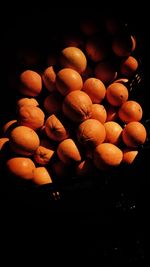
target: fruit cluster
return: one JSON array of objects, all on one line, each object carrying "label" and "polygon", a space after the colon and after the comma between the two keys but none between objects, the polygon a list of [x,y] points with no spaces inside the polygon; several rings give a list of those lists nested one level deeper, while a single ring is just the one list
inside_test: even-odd
[{"label": "fruit cluster", "polygon": [[[0,158],[2,165],[4,164],[8,172],[17,177],[24,179],[31,179],[36,185],[40,185],[50,183],[60,178],[64,177],[93,175],[94,171],[98,173],[115,168],[121,164],[132,164],[139,151],[139,147],[145,143],[147,136],[146,130],[141,121],[142,120],[143,112],[141,104],[130,97],[129,82],[138,70],[139,66],[139,60],[134,56],[137,46],[136,37],[124,28],[124,31],[115,20],[106,19],[102,27],[91,20],[81,22],[79,31],[67,36],[63,35],[61,49],[54,54],[50,54],[47,58],[47,62],[42,70],[39,71],[35,68],[29,67],[20,72],[18,79],[18,92],[19,98],[16,102],[16,117],[3,125],[0,141]],[[26,62],[30,63],[36,62],[36,54],[31,55],[26,57]]]}]

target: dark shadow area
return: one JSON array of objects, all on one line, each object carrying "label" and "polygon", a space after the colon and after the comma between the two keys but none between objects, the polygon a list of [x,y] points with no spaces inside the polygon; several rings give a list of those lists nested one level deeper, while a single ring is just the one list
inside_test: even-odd
[{"label": "dark shadow area", "polygon": [[[17,250],[21,241],[30,239],[30,244],[37,247],[36,255],[45,249],[45,254],[50,251],[53,259],[57,264],[62,262],[69,266],[85,265],[110,267],[111,266],[135,266],[148,267],[150,263],[149,256],[149,241],[150,181],[149,174],[150,152],[149,141],[140,152],[132,167],[123,167],[101,177],[89,177],[82,181],[71,178],[69,183],[65,185],[59,184],[52,186],[48,185],[36,188],[30,183],[13,179],[4,170],[0,175],[1,182],[0,191],[0,196],[2,232],[4,228],[11,247],[14,239],[17,238]],[[0,127],[9,119],[15,119],[15,101],[19,96],[16,90],[16,77],[23,69],[23,64],[17,65],[21,55],[23,61],[23,55],[18,53],[27,49],[37,52],[40,56],[36,67],[43,67],[47,53],[58,49],[62,36],[64,32],[73,32],[83,18],[101,19],[98,9],[54,9],[39,8],[31,10],[27,13],[20,7],[15,14],[6,15],[2,27],[1,37],[2,35],[1,63],[3,67],[1,79],[0,114]],[[144,112],[143,123],[150,118],[149,93],[149,47],[150,43],[148,31],[147,15],[143,20],[139,9],[134,14],[128,9],[120,14],[116,11],[120,21],[127,21],[131,32],[137,36],[138,50],[142,63],[142,70],[143,78],[141,83],[135,87],[133,94],[142,103]],[[105,8],[102,17],[115,15],[112,11],[107,12]],[[25,254],[22,250],[22,257],[31,253],[30,249]],[[43,243],[43,248],[38,244],[40,238]],[[146,124],[148,131],[150,126]],[[10,86],[9,78],[12,82]]]}]

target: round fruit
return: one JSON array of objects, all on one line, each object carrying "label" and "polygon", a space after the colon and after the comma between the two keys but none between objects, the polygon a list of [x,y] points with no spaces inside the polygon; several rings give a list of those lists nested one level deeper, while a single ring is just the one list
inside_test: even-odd
[{"label": "round fruit", "polygon": [[92,119],[87,119],[79,125],[77,132],[77,136],[80,143],[84,145],[92,148],[95,147],[100,144],[105,140],[106,134],[105,128],[102,123],[101,124],[98,120]]},{"label": "round fruit", "polygon": [[70,68],[75,70],[79,73],[83,73],[85,70],[87,65],[87,61],[85,56],[81,49],[80,49],[76,47],[66,47],[61,51],[60,60],[61,64],[63,68]]},{"label": "round fruit", "polygon": [[123,158],[123,154],[121,150],[115,145],[110,143],[102,143],[95,148],[93,158],[95,166],[99,169],[104,169],[102,170],[109,169],[110,167],[114,167],[119,166]]},{"label": "round fruit", "polygon": [[20,76],[20,85],[19,89],[21,93],[27,96],[31,96],[33,97],[37,96],[41,93],[42,87],[42,81],[41,76],[36,72],[31,70],[27,70],[23,72],[22,72]]},{"label": "round fruit", "polygon": [[56,74],[54,70],[53,66],[49,66],[51,67],[46,68],[43,73],[42,78],[44,84],[47,90],[51,92],[55,90]]},{"label": "round fruit", "polygon": [[53,91],[52,93],[45,98],[43,104],[45,111],[49,114],[57,113],[61,111],[62,107],[63,98],[61,94],[57,91]]},{"label": "round fruit", "polygon": [[138,154],[138,150],[134,150],[129,148],[125,149],[123,151],[123,161],[121,161],[127,164],[132,164],[137,156]]},{"label": "round fruit", "polygon": [[49,172],[48,171],[45,167],[39,167],[35,168],[33,172],[33,176],[32,181],[37,185],[42,185],[52,183],[52,179]]},{"label": "round fruit", "polygon": [[113,83],[109,85],[106,92],[106,96],[107,100],[111,105],[116,106],[120,106],[126,101],[127,101],[129,93],[128,94],[128,90],[127,87],[120,83]]},{"label": "round fruit", "polygon": [[19,108],[25,105],[26,105],[30,106],[28,105],[35,106],[39,106],[39,104],[35,98],[22,98],[18,100],[16,104],[17,104],[17,108]]},{"label": "round fruit", "polygon": [[104,98],[106,93],[106,89],[105,86],[101,80],[94,78],[89,78],[84,82],[82,90],[86,93],[88,94],[92,101],[92,103],[101,103],[101,102]]},{"label": "round fruit", "polygon": [[106,61],[101,61],[103,62],[100,62],[96,65],[94,73],[96,78],[101,80],[104,84],[107,84],[111,82],[115,79],[116,79],[117,75],[116,69],[114,67],[110,62]]},{"label": "round fruit", "polygon": [[32,155],[34,152],[38,147],[40,143],[40,142],[39,138],[36,132],[32,129],[28,127],[24,126],[18,126],[11,131],[10,136],[10,145],[12,149],[15,153],[19,153],[21,155]]},{"label": "round fruit", "polygon": [[93,104],[92,106],[92,110],[91,119],[95,119],[101,122],[102,124],[105,123],[107,117],[107,113],[105,107],[103,105],[99,104]]},{"label": "round fruit", "polygon": [[59,141],[59,142],[67,138],[68,138],[69,134],[68,132],[59,119],[53,114],[54,115],[49,116],[46,121],[45,124],[45,131],[48,137],[53,140],[55,141]]},{"label": "round fruit", "polygon": [[90,98],[85,92],[81,91],[73,91],[66,96],[63,103],[63,113],[71,120],[75,122],[79,122],[79,123],[91,117],[92,107],[92,102]]},{"label": "round fruit", "polygon": [[34,163],[30,158],[19,157],[15,157],[10,159],[6,162],[6,167],[9,172],[13,175],[18,177],[21,178],[28,180],[33,178],[33,173],[35,168],[35,164]]},{"label": "round fruit", "polygon": [[61,94],[65,96],[66,95],[70,92],[73,91],[77,90],[81,90],[83,86],[83,83],[82,78],[78,72],[70,68],[64,68],[59,71],[56,76],[56,86],[58,90]]},{"label": "round fruit", "polygon": [[104,123],[104,126],[106,131],[106,135],[105,142],[111,143],[116,145],[119,144],[119,143],[121,139],[122,130],[123,130],[121,126],[116,122],[112,121],[107,121],[109,122]]},{"label": "round fruit", "polygon": [[59,144],[57,149],[57,153],[60,160],[64,162],[65,164],[69,164],[76,163],[80,161],[81,161],[81,156],[79,151],[75,143],[72,139],[66,139],[60,143]]},{"label": "round fruit", "polygon": [[134,74],[138,67],[138,62],[134,57],[130,56],[126,59],[124,60],[123,60],[121,64],[120,69],[121,74],[122,74],[128,77],[132,76]]},{"label": "round fruit", "polygon": [[142,119],[143,111],[141,106],[138,102],[131,100],[129,100],[122,104],[123,105],[119,108],[118,115],[121,120],[126,123],[133,121],[140,121]]},{"label": "round fruit", "polygon": [[24,105],[18,109],[18,125],[25,126],[29,127],[36,131],[37,130],[41,128],[44,124],[45,115],[44,113],[39,107],[35,106],[28,105]]},{"label": "round fruit", "polygon": [[146,130],[143,124],[139,122],[132,121],[127,124],[123,130],[122,135],[123,142],[128,146],[131,147],[135,148],[145,143],[147,135]]},{"label": "round fruit", "polygon": [[45,165],[48,164],[54,153],[54,150],[46,148],[46,147],[40,145],[36,150],[33,156],[34,157],[34,161],[39,164],[41,165]]}]

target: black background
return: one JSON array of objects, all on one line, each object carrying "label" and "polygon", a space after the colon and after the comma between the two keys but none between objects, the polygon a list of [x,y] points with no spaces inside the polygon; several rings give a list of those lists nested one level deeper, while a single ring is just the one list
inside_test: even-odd
[{"label": "black background", "polygon": [[[35,191],[25,185],[18,188],[9,178],[1,174],[1,231],[4,235],[2,246],[6,252],[5,263],[9,255],[13,262],[30,261],[28,256],[33,256],[34,260],[42,258],[43,264],[47,258],[50,265],[52,260],[57,265],[85,265],[89,263],[93,266],[132,266],[132,265],[145,267],[150,265],[149,256],[149,219],[150,205],[149,156],[149,148],[142,150],[135,164],[124,173],[115,173],[110,177],[104,177],[103,181],[94,182],[89,178],[86,184],[82,186],[77,184],[76,187],[67,188],[61,192],[61,200],[54,201],[49,188],[45,187],[39,190]],[[51,8],[41,7],[29,8],[24,3],[17,9],[4,10],[4,17],[1,21],[1,42],[2,46],[1,53],[1,67],[2,65],[0,108],[1,122],[12,115],[14,107],[13,100],[17,95],[8,87],[7,78],[7,72],[11,70],[15,63],[14,55],[19,47],[24,46],[33,46],[40,50],[47,48],[52,36],[58,38],[59,34],[63,32],[64,27],[74,27],[82,17],[91,16],[96,17],[106,14],[112,14],[128,21],[131,28],[136,34],[140,43],[140,50],[143,62],[144,80],[140,89],[144,91],[141,94],[146,119],[150,117],[149,100],[149,25],[146,9],[138,8],[130,8],[127,6],[119,12],[115,8],[110,10],[93,8]],[[18,253],[21,257],[21,261],[19,259]],[[15,252],[12,255],[13,247]]]}]

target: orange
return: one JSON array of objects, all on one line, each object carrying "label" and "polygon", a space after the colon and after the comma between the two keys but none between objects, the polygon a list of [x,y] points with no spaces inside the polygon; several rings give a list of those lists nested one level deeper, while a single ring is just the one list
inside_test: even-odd
[{"label": "orange", "polygon": [[74,91],[72,92],[71,92],[65,97],[62,108],[64,115],[71,120],[75,122],[79,122],[79,123],[91,117],[92,109],[92,102],[90,98],[85,92],[81,91]]},{"label": "orange", "polygon": [[30,158],[22,157],[16,157],[9,159],[6,163],[6,167],[7,169],[10,173],[11,174],[20,178],[28,180],[33,178],[33,173],[35,168],[35,164],[34,163]]},{"label": "orange", "polygon": [[121,62],[120,70],[121,74],[126,76],[129,77],[133,75],[136,71],[138,67],[138,61],[133,56],[129,56],[129,57]]},{"label": "orange", "polygon": [[121,126],[116,122],[112,121],[107,121],[109,122],[104,123],[104,126],[106,131],[106,135],[105,142],[111,143],[116,145],[119,144],[119,143],[121,139],[122,130],[123,130]]},{"label": "orange", "polygon": [[82,90],[86,93],[88,94],[92,101],[92,103],[101,103],[101,102],[104,98],[106,93],[106,89],[105,86],[101,80],[94,78],[89,78],[84,82]]},{"label": "orange", "polygon": [[111,105],[116,106],[120,106],[126,101],[127,101],[129,95],[127,87],[120,83],[114,83],[110,84],[107,88],[106,95],[107,100]]},{"label": "orange", "polygon": [[10,134],[10,145],[12,149],[15,153],[17,153],[21,155],[32,155],[36,149],[37,149],[40,143],[39,137],[38,136],[36,132],[32,129],[28,127],[24,126],[18,126],[12,130]]},{"label": "orange", "polygon": [[1,137],[3,138],[0,138],[0,152],[2,150],[4,145],[5,145],[5,143],[9,141],[9,138],[5,137]]},{"label": "orange", "polygon": [[123,157],[123,153],[122,152],[116,145],[109,143],[102,143],[95,148],[93,158],[95,166],[99,169],[106,170],[110,168],[111,167],[115,167],[119,165],[122,161]]},{"label": "orange", "polygon": [[146,130],[143,124],[139,122],[133,121],[127,124],[123,130],[122,135],[123,142],[129,147],[134,148],[135,148],[145,143],[147,135],[147,134]]},{"label": "orange", "polygon": [[46,148],[46,147],[40,145],[36,150],[33,155],[34,161],[39,164],[41,165],[45,165],[48,164],[54,153],[54,150]]},{"label": "orange", "polygon": [[138,150],[134,150],[129,148],[127,148],[123,150],[123,162],[126,164],[132,164],[137,156],[138,154]]},{"label": "orange", "polygon": [[135,48],[135,42],[134,37],[129,34],[122,33],[117,35],[116,35],[113,40],[112,43],[112,49],[115,54],[120,57],[128,57]]},{"label": "orange", "polygon": [[91,119],[95,119],[101,122],[102,124],[105,123],[107,117],[107,113],[105,107],[103,105],[99,104],[93,104],[92,106],[92,110]]},{"label": "orange", "polygon": [[42,81],[41,77],[37,72],[30,70],[25,70],[25,71],[21,73],[20,78],[20,85],[19,89],[22,94],[28,96],[34,97],[39,95],[41,93],[42,87]]},{"label": "orange", "polygon": [[97,63],[97,64],[95,68],[94,73],[96,78],[101,80],[104,84],[107,84],[111,82],[115,79],[116,79],[117,75],[117,72],[113,65],[113,64],[109,63],[111,62],[105,61],[104,61]]},{"label": "orange", "polygon": [[95,147],[101,143],[105,140],[106,134],[105,128],[102,123],[101,124],[98,120],[92,119],[87,119],[79,125],[77,132],[77,137],[80,143],[84,145],[92,148]]},{"label": "orange", "polygon": [[81,75],[75,70],[70,68],[63,68],[57,73],[56,78],[56,87],[61,94],[65,96],[66,95],[70,92],[73,91],[77,90],[81,90],[83,86],[83,83]]},{"label": "orange", "polygon": [[18,100],[17,103],[17,108],[19,108],[25,105],[38,106],[39,106],[39,104],[35,98],[22,98]]},{"label": "orange", "polygon": [[11,130],[15,128],[17,125],[17,120],[10,120],[12,121],[7,121],[9,122],[5,123],[2,129],[3,135],[9,137]]},{"label": "orange", "polygon": [[44,124],[45,115],[43,111],[38,107],[36,106],[24,105],[18,109],[18,125],[25,126],[29,127],[36,131],[37,130],[41,128]]},{"label": "orange", "polygon": [[89,38],[86,43],[85,48],[86,53],[88,58],[93,61],[96,62],[98,62],[104,60],[105,57],[106,59],[107,51],[107,43],[106,45],[105,40],[96,36],[93,36]]},{"label": "orange", "polygon": [[69,134],[67,130],[58,118],[53,114],[54,115],[49,116],[46,121],[45,124],[45,131],[46,133],[49,138],[55,141],[59,141],[59,142],[69,137]]},{"label": "orange", "polygon": [[76,146],[75,142],[71,139],[66,139],[60,143],[59,144],[57,148],[57,153],[60,160],[64,162],[63,163],[67,164],[71,164],[76,163],[80,161],[81,161],[81,156],[77,146]]},{"label": "orange", "polygon": [[119,107],[118,115],[121,120],[126,123],[133,121],[140,121],[142,119],[143,111],[141,106],[138,102],[131,100],[129,100],[122,104],[120,108]]},{"label": "orange", "polygon": [[55,114],[61,111],[62,107],[63,98],[61,94],[57,91],[54,91],[48,95],[44,100],[43,104],[44,108],[48,115],[55,113]]},{"label": "orange", "polygon": [[38,167],[36,168],[35,168],[33,172],[33,176],[32,180],[35,184],[39,186],[42,185],[52,183],[52,179],[50,175],[50,174],[45,167]]},{"label": "orange", "polygon": [[51,92],[55,90],[56,76],[56,74],[54,70],[53,66],[49,66],[49,67],[45,69],[42,75],[42,79],[45,86],[47,90]]},{"label": "orange", "polygon": [[69,46],[71,47],[67,47],[62,50],[60,56],[60,62],[63,68],[70,68],[75,70],[81,74],[82,73],[85,71],[87,64],[87,60],[84,53],[83,54],[82,50],[76,47],[75,47]]}]

